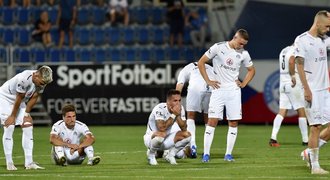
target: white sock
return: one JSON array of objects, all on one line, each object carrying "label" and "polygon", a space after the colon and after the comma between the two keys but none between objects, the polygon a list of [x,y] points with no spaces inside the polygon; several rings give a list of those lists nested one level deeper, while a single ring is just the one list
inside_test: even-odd
[{"label": "white sock", "polygon": [[[157,136],[153,138],[150,143],[150,151],[153,153],[155,153],[161,146],[164,140],[164,138],[162,137]],[[173,140],[173,144],[172,146],[174,145],[174,141]]]},{"label": "white sock", "polygon": [[33,126],[28,127],[22,128],[23,133],[22,134],[22,146],[24,150],[25,158],[25,166],[26,166],[33,162],[32,154],[33,150]]},{"label": "white sock", "polygon": [[277,135],[280,129],[281,124],[284,118],[279,114],[277,114],[275,118],[273,123],[273,127],[271,137],[271,139],[276,140],[277,140]]},{"label": "white sock", "polygon": [[196,147],[195,133],[196,131],[195,120],[191,119],[187,119],[186,124],[187,122],[187,130],[191,133],[191,137],[190,146],[194,146]]},{"label": "white sock", "polygon": [[313,148],[309,150],[310,154],[310,159],[312,167],[311,166],[312,170],[314,168],[320,168],[319,161],[319,148]]},{"label": "white sock", "polygon": [[13,125],[9,125],[8,127],[4,127],[3,137],[2,142],[3,140],[3,146],[4,152],[6,159],[6,163],[13,163],[12,155],[13,145],[13,134],[15,126]]},{"label": "white sock", "polygon": [[300,130],[302,137],[302,141],[304,142],[308,142],[308,130],[307,121],[305,117],[299,117],[298,120],[298,122]]},{"label": "white sock", "polygon": [[204,154],[209,154],[210,156],[210,149],[213,141],[214,135],[215,127],[214,127],[207,125],[205,129],[204,138]]},{"label": "white sock", "polygon": [[55,157],[58,161],[59,158],[64,156],[64,148],[61,146],[55,146],[53,147],[54,149]]},{"label": "white sock", "polygon": [[227,143],[226,154],[232,154],[232,151],[236,141],[238,128],[236,127],[230,127],[228,128],[227,139]]},{"label": "white sock", "polygon": [[84,151],[87,156],[89,159],[94,157],[94,151],[93,146],[86,146],[88,147],[84,148]]},{"label": "white sock", "polygon": [[321,147],[327,143],[328,142],[322,139],[319,139],[319,143],[318,147],[320,148]]}]

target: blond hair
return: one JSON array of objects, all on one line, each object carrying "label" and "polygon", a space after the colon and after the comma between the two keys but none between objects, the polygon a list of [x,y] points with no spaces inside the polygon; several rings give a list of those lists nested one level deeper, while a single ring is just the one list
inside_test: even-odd
[{"label": "blond hair", "polygon": [[49,66],[45,66],[45,65],[41,67],[37,70],[38,75],[39,73],[42,80],[43,81],[47,84],[51,83],[53,80],[52,74],[52,70]]}]

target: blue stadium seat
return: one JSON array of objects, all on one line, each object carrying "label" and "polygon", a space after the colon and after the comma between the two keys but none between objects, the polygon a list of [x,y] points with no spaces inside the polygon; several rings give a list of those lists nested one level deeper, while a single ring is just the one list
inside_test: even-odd
[{"label": "blue stadium seat", "polygon": [[166,8],[160,7],[155,7],[151,9],[151,22],[152,24],[157,25],[161,24],[165,22],[166,12]]},{"label": "blue stadium seat", "polygon": [[53,7],[48,10],[49,18],[51,22],[52,25],[55,25],[57,20],[58,12],[58,8],[54,7]]},{"label": "blue stadium seat", "polygon": [[140,61],[151,61],[151,50],[146,48],[139,48],[138,50],[139,54],[138,56]]},{"label": "blue stadium seat", "polygon": [[106,21],[106,8],[100,7],[102,8],[94,6],[93,5],[92,12],[92,23],[95,25],[101,25],[105,23]]},{"label": "blue stadium seat", "polygon": [[7,52],[5,48],[0,48],[0,63],[3,63],[7,61]]},{"label": "blue stadium seat", "polygon": [[92,30],[92,34],[91,38],[94,45],[98,46],[100,45],[104,45],[106,42],[107,44],[106,39],[106,33],[104,29],[100,27],[94,27]]},{"label": "blue stadium seat", "polygon": [[165,43],[164,42],[165,36],[165,32],[163,28],[158,27],[154,27],[153,29],[152,27],[152,42],[157,45]]},{"label": "blue stadium seat", "polygon": [[20,29],[16,29],[16,32],[17,36],[16,34],[17,39],[16,40],[17,44],[22,45],[20,46],[25,46],[30,45],[32,41],[31,38],[31,30],[27,28],[18,28]]},{"label": "blue stadium seat", "polygon": [[142,27],[140,28],[139,28],[135,31],[137,31],[137,42],[140,44],[146,44],[150,43],[150,38],[148,37],[151,37],[151,34],[148,28]]},{"label": "blue stadium seat", "polygon": [[108,41],[110,45],[117,45],[121,43],[122,41],[121,32],[120,34],[120,29],[118,28],[108,28],[107,30],[106,28],[107,41]]},{"label": "blue stadium seat", "polygon": [[152,48],[151,50],[153,54],[152,55],[154,61],[158,62],[162,61],[167,60],[167,57],[165,49],[160,47],[155,47],[157,48]]},{"label": "blue stadium seat", "polygon": [[11,44],[15,42],[15,33],[14,33],[15,31],[11,28],[4,28],[2,34],[2,42],[5,44]]},{"label": "blue stadium seat", "polygon": [[124,60],[129,61],[136,61],[138,60],[138,56],[137,56],[138,54],[136,48],[132,47],[133,48],[125,48],[123,49],[124,55]]},{"label": "blue stadium seat", "polygon": [[47,51],[44,49],[31,49],[32,57],[33,62],[43,62],[47,61]]},{"label": "blue stadium seat", "polygon": [[16,14],[15,14],[17,10],[17,8],[5,7],[1,7],[2,14],[1,19],[2,24],[7,25],[11,25],[15,23],[16,23]]},{"label": "blue stadium seat", "polygon": [[139,8],[135,8],[137,9],[133,11],[133,15],[135,19],[135,21],[139,24],[147,24],[149,22],[150,12],[149,8],[143,7],[137,7]]},{"label": "blue stadium seat", "polygon": [[123,60],[122,51],[120,49],[116,48],[108,48],[108,50],[107,50],[109,53],[109,60],[112,61],[119,61]]},{"label": "blue stadium seat", "polygon": [[86,25],[90,23],[91,22],[90,19],[91,14],[90,12],[90,8],[88,7],[80,7],[79,9],[78,7],[77,18],[77,24],[82,25]]},{"label": "blue stadium seat", "polygon": [[70,48],[66,48],[62,49],[63,58],[64,58],[63,60],[68,62],[72,62],[76,61],[76,57],[75,50],[74,50]]},{"label": "blue stadium seat", "polygon": [[60,49],[55,48],[51,48],[49,51],[49,58],[51,62],[58,62],[62,60],[62,53]]},{"label": "blue stadium seat", "polygon": [[81,48],[77,50],[78,56],[77,60],[79,61],[86,62],[92,61],[92,51],[90,49],[86,48]]},{"label": "blue stadium seat", "polygon": [[91,38],[90,40],[91,34],[90,29],[81,27],[77,28],[75,28],[75,32],[74,35],[77,42],[81,45],[87,45],[91,44]]},{"label": "blue stadium seat", "polygon": [[168,55],[168,57],[169,59],[167,60],[183,60],[182,56],[183,50],[182,48],[172,47],[168,47],[170,48],[166,48],[165,50]]},{"label": "blue stadium seat", "polygon": [[24,49],[18,48],[14,50],[14,62],[16,62],[27,63],[31,61],[30,52],[30,50],[28,49],[22,48]]},{"label": "blue stadium seat", "polygon": [[123,43],[126,45],[131,45],[135,43],[135,30],[134,32],[133,28],[132,28],[126,27],[128,28],[125,28],[122,30],[123,34]]},{"label": "blue stadium seat", "polygon": [[184,60],[188,61],[186,62],[191,62],[198,61],[198,59],[201,58],[196,55],[198,53],[194,53],[196,52],[195,49],[195,48],[188,47],[184,49],[183,56]]},{"label": "blue stadium seat", "polygon": [[101,63],[107,60],[106,56],[107,57],[106,53],[107,53],[105,49],[101,48],[95,48],[91,51],[93,51],[95,61],[99,63]]},{"label": "blue stadium seat", "polygon": [[25,25],[30,23],[32,22],[30,10],[27,8],[25,8],[19,7],[17,13],[17,23],[21,25]]}]

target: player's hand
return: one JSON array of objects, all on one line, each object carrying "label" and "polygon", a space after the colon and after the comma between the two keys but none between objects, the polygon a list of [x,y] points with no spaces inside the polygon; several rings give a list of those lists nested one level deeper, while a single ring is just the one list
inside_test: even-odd
[{"label": "player's hand", "polygon": [[21,125],[28,125],[28,124],[32,125],[33,120],[31,116],[29,114],[28,116],[24,116],[23,119],[23,124]]},{"label": "player's hand", "polygon": [[310,89],[309,88],[305,88],[304,91],[304,97],[307,102],[311,102],[312,100],[312,93]]},{"label": "player's hand", "polygon": [[246,86],[239,80],[235,80],[236,83],[238,87],[243,88]]},{"label": "player's hand", "polygon": [[178,105],[174,105],[171,109],[172,113],[176,115],[177,116],[179,116],[181,113],[181,104],[176,104]]},{"label": "player's hand", "polygon": [[6,121],[5,120],[4,126],[7,127],[10,125],[14,125],[15,123],[15,117],[13,116],[9,116]]},{"label": "player's hand", "polygon": [[296,84],[296,78],[293,76],[291,76],[291,80],[292,84],[291,87],[294,87]]},{"label": "player's hand", "polygon": [[216,89],[220,88],[220,82],[216,81],[213,81],[211,80],[206,83],[214,89]]}]

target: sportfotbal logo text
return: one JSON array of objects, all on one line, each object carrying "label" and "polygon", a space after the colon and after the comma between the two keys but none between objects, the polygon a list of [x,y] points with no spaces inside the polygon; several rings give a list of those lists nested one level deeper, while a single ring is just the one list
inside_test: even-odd
[{"label": "sportfotbal logo text", "polygon": [[57,84],[63,87],[67,86],[70,90],[74,88],[81,85],[90,86],[118,85],[130,86],[131,85],[155,85],[172,84],[176,82],[175,76],[178,72],[172,74],[172,69],[171,65],[165,65],[161,67],[150,68],[145,65],[116,65],[110,65],[98,66],[101,68],[85,68],[85,69],[69,67],[65,65],[57,67]]}]

